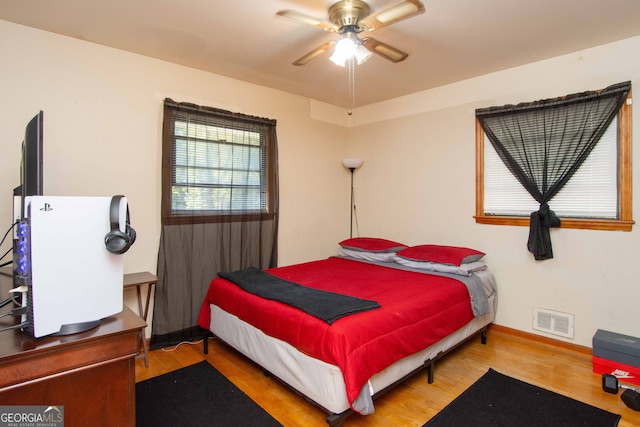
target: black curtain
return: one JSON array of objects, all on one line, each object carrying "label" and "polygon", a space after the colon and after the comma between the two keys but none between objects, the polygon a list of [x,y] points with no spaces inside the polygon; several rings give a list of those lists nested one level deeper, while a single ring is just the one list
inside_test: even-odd
[{"label": "black curtain", "polygon": [[539,211],[531,213],[529,237],[527,247],[537,261],[553,258],[549,227],[560,227],[560,220],[549,207],[548,203],[564,186],[583,163],[617,114],[631,89],[631,82],[625,82],[610,86],[601,91],[592,91],[575,94],[564,97],[533,102],[480,109],[476,110],[476,116],[484,131],[502,161],[523,186],[540,205]]},{"label": "black curtain", "polygon": [[[157,274],[160,280],[156,290],[151,341],[151,348],[158,348],[202,337],[202,332],[196,322],[210,282],[221,272],[228,272],[253,266],[263,269],[277,266],[278,205],[279,201],[278,188],[277,141],[275,120],[256,117],[184,103],[179,103],[166,99],[163,136],[163,172],[162,225],[159,248]],[[177,213],[172,204],[172,186],[176,181],[176,171],[171,167],[175,163],[176,145],[173,135],[173,123],[177,114],[182,122],[197,127],[206,122],[206,116],[215,115],[217,119],[215,126],[217,133],[222,126],[224,135],[215,137],[229,143],[239,129],[247,133],[262,132],[266,139],[265,144],[266,155],[262,167],[266,169],[265,179],[260,184],[266,205],[259,213],[253,208],[246,211],[238,210],[238,204],[233,205],[228,212],[214,214],[197,210]],[[225,166],[224,172],[230,172],[236,180],[249,180],[246,164],[238,164],[236,170],[235,161],[232,170]],[[201,127],[183,139],[203,142]],[[210,151],[206,160],[211,161],[211,147],[202,150],[205,141],[197,149],[199,156],[204,151]],[[203,160],[190,160],[196,169],[203,167]],[[245,198],[241,188],[239,198]],[[191,185],[198,188],[200,182]],[[207,177],[216,174],[212,171]]]}]

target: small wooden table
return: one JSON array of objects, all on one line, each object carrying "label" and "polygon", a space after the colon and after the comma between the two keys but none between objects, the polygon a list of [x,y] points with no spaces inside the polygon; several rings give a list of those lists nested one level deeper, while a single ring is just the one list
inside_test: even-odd
[{"label": "small wooden table", "polygon": [[[2,405],[56,405],[64,407],[65,426],[135,426],[135,364],[134,357],[139,351],[139,334],[146,326],[143,320],[125,306],[122,312],[105,318],[98,327],[74,335],[34,338],[19,329],[5,331],[0,334],[0,401]],[[10,317],[0,320],[0,326],[9,326],[16,321]]]},{"label": "small wooden table", "polygon": [[[126,289],[135,287],[137,292],[138,305],[140,317],[146,322],[153,289],[159,280],[158,277],[148,272],[139,272],[135,273],[124,274],[123,281],[123,288]],[[144,357],[145,363],[145,367],[149,367],[148,350],[145,328],[142,328],[140,337],[142,342],[143,353],[138,355],[138,357]],[[145,303],[144,309],[142,303],[141,286],[146,284],[147,286],[146,305]]]}]

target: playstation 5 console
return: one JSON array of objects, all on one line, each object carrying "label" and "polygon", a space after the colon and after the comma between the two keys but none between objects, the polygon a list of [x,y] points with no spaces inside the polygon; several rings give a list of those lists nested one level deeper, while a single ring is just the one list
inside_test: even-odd
[{"label": "playstation 5 console", "polygon": [[80,197],[33,196],[25,198],[25,217],[20,225],[24,259],[18,264],[19,274],[23,279],[23,305],[27,305],[27,312],[23,320],[26,330],[36,337],[54,334],[70,334],[90,329],[98,325],[102,319],[120,312],[123,308],[123,256],[108,250],[105,244],[105,236],[112,232],[112,223],[125,225],[128,219],[125,197],[115,203],[113,197]]}]

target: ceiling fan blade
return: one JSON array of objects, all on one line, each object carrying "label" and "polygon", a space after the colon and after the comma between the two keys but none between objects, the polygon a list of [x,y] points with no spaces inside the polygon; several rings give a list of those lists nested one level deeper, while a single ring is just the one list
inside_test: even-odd
[{"label": "ceiling fan blade", "polygon": [[339,28],[335,25],[296,11],[286,9],[288,10],[281,10],[276,13],[276,15],[288,18],[303,24],[317,27],[325,31],[338,32]]},{"label": "ceiling fan blade", "polygon": [[329,50],[336,44],[332,41],[321,46],[308,53],[300,58],[293,62],[293,65],[298,66],[305,65],[312,61]]},{"label": "ceiling fan blade", "polygon": [[392,62],[397,63],[405,60],[408,56],[408,54],[402,51],[387,44],[378,41],[372,38],[367,37],[362,39],[362,43],[369,51],[378,55]]},{"label": "ceiling fan blade", "polygon": [[361,22],[360,27],[365,30],[370,31],[390,25],[400,21],[423,13],[425,10],[424,6],[420,0],[405,0],[393,6],[366,18]]}]

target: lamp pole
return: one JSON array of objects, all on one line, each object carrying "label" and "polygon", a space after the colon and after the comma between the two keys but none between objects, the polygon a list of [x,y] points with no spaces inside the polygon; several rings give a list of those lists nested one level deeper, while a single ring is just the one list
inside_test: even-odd
[{"label": "lamp pole", "polygon": [[353,236],[353,228],[354,204],[354,187],[353,183],[354,178],[353,176],[355,170],[362,166],[364,160],[355,158],[346,158],[342,160],[343,166],[347,168],[351,174],[351,181],[350,188],[351,192],[350,197],[350,238],[354,237]]},{"label": "lamp pole", "polygon": [[353,236],[353,219],[354,201],[354,197],[353,178],[354,172],[356,168],[354,167],[349,167],[349,169],[351,173],[351,183],[350,187],[351,191],[350,212],[350,238],[354,237]]}]

